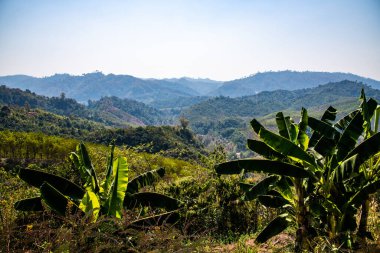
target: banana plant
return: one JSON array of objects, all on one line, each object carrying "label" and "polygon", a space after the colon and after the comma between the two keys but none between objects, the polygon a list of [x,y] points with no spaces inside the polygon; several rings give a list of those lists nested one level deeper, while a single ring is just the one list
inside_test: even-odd
[{"label": "banana plant", "polygon": [[[252,159],[238,160],[220,164],[216,168],[216,172],[220,174],[238,174],[244,171],[261,171],[271,175],[255,185],[241,184],[242,189],[245,190],[244,200],[252,200],[256,198],[264,205],[270,207],[279,208],[283,212],[270,223],[256,238],[256,242],[263,242],[282,231],[292,224],[297,226],[295,247],[298,252],[310,248],[310,240],[317,234],[330,235],[331,238],[346,242],[348,246],[351,233],[356,227],[355,215],[362,200],[379,188],[378,177],[370,182],[363,180],[363,171],[362,167],[380,151],[380,134],[374,134],[358,145],[360,137],[369,125],[364,123],[370,121],[377,107],[376,101],[372,99],[367,101],[362,91],[362,104],[360,108],[333,124],[336,117],[336,109],[329,107],[320,120],[308,116],[306,110],[302,109],[300,122],[296,125],[290,117],[285,117],[281,112],[276,115],[276,121],[279,131],[278,135],[267,130],[255,119],[251,121],[251,125],[258,136],[260,140],[248,140],[248,147],[265,159]],[[378,173],[378,163],[376,169],[371,171]]]},{"label": "banana plant", "polygon": [[269,223],[265,229],[256,237],[256,242],[260,243],[265,241],[281,232],[291,225],[296,223],[297,229],[296,248],[301,249],[306,247],[309,230],[309,221],[305,199],[305,183],[314,180],[316,171],[318,167],[316,159],[311,154],[307,152],[309,138],[306,132],[308,123],[307,110],[302,108],[301,118],[299,123],[295,124],[290,117],[285,117],[281,112],[276,115],[276,121],[279,131],[278,135],[266,129],[254,118],[251,122],[251,126],[261,140],[248,140],[248,147],[253,151],[261,155],[264,159],[258,158],[238,160],[220,164],[216,168],[217,174],[238,174],[252,171],[257,172],[261,171],[271,175],[255,185],[242,183],[241,186],[245,193],[244,199],[248,201],[258,198],[258,201],[265,206],[275,208],[280,208],[281,214]]},{"label": "banana plant", "polygon": [[22,211],[42,211],[44,208],[43,202],[52,210],[61,215],[65,215],[69,209],[73,212],[77,211],[81,212],[89,217],[94,221],[101,215],[112,216],[118,218],[122,217],[123,209],[139,206],[148,206],[164,208],[170,212],[163,214],[163,217],[173,213],[178,209],[180,202],[168,196],[156,193],[148,192],[140,193],[139,190],[144,187],[152,184],[165,175],[165,170],[162,168],[155,170],[149,171],[136,177],[129,181],[128,178],[128,164],[125,157],[119,157],[114,160],[114,147],[112,144],[108,159],[105,179],[100,184],[84,143],[80,143],[77,147],[75,152],[71,153],[70,158],[73,163],[79,172],[82,183],[80,186],[64,178],[48,173],[36,170],[28,169],[21,169],[19,173],[19,177],[31,185],[40,189],[40,196],[28,199],[21,200],[15,203],[15,209]]}]

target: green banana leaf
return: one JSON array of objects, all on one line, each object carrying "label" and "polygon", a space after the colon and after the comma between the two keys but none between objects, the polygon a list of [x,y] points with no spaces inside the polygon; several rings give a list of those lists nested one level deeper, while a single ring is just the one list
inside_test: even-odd
[{"label": "green banana leaf", "polygon": [[257,243],[263,243],[267,241],[269,239],[285,230],[290,224],[287,214],[282,214],[277,217],[270,222],[258,236],[255,241]]},{"label": "green banana leaf", "polygon": [[378,105],[375,112],[374,127],[374,132],[377,133],[379,129],[380,113],[380,106]]},{"label": "green banana leaf", "polygon": [[309,145],[309,138],[306,132],[307,131],[308,121],[308,117],[307,110],[304,108],[302,108],[300,121],[298,125],[298,131],[297,141],[302,149],[306,151]]},{"label": "green banana leaf", "polygon": [[308,121],[308,125],[315,131],[322,135],[323,136],[335,141],[336,142],[339,140],[340,136],[340,134],[334,127],[327,123],[320,120],[316,119],[312,117],[309,117]]},{"label": "green banana leaf", "polygon": [[259,133],[260,138],[268,145],[278,152],[295,160],[298,162],[301,161],[305,162],[315,167],[317,167],[314,159],[307,153],[301,148],[289,140],[283,137],[273,133],[267,130],[262,128]]},{"label": "green banana leaf", "polygon": [[344,207],[346,209],[350,207],[351,206],[353,206],[357,208],[362,204],[363,200],[367,198],[368,196],[369,195],[374,193],[379,190],[380,190],[380,180],[379,180],[369,183],[365,186],[352,197],[351,198],[346,204]]},{"label": "green banana leaf", "polygon": [[258,198],[259,202],[263,205],[267,207],[275,208],[279,208],[285,205],[292,204],[284,198],[279,196],[269,195],[259,195]]},{"label": "green banana leaf", "polygon": [[141,188],[152,184],[165,175],[165,170],[164,168],[160,168],[155,170],[149,171],[138,176],[132,179],[128,184],[127,192],[132,194],[138,192]]},{"label": "green banana leaf", "polygon": [[79,207],[87,216],[91,216],[92,217],[92,221],[96,221],[98,217],[100,209],[100,203],[98,197],[92,190],[88,190],[84,196],[79,206]]},{"label": "green banana leaf", "polygon": [[359,165],[360,165],[373,156],[380,152],[380,131],[364,141],[352,150],[347,156],[348,157],[355,156],[353,155],[358,155],[358,159]]},{"label": "green banana leaf", "polygon": [[355,110],[353,111],[341,119],[336,123],[334,125],[336,128],[343,132],[347,127],[352,120],[356,115],[357,113],[361,113],[360,112],[359,110]]},{"label": "green banana leaf", "polygon": [[107,165],[107,171],[105,180],[103,184],[102,190],[103,190],[105,195],[108,195],[109,190],[111,186],[112,177],[113,173],[112,169],[113,165],[114,153],[115,146],[114,145],[110,145],[110,154],[108,158]]},{"label": "green banana leaf", "polygon": [[358,174],[360,166],[366,161],[380,152],[380,132],[371,137],[360,144],[355,148],[347,155],[348,159],[346,159],[334,170],[333,174],[334,178],[333,178],[335,182],[340,182],[345,179],[353,176],[353,172],[354,173]]},{"label": "green banana leaf", "polygon": [[126,194],[123,205],[128,209],[131,209],[135,207],[144,206],[150,206],[156,208],[164,208],[169,211],[178,209],[180,204],[180,201],[171,197],[162,194],[151,192],[144,192],[140,193],[136,193],[131,195],[130,194]]},{"label": "green banana leaf", "polygon": [[62,177],[58,176],[52,174],[37,170],[27,169],[21,169],[19,172],[19,178],[23,180],[32,186],[40,188],[44,182],[46,182],[53,186],[63,194],[75,200],[80,200],[84,196],[85,192],[82,188],[68,180]]},{"label": "green banana leaf", "polygon": [[82,170],[84,169],[87,173],[85,178],[83,178],[83,181],[87,183],[87,187],[91,186],[92,187],[94,192],[98,193],[100,189],[99,186],[97,177],[86,148],[84,144],[80,143],[77,147],[76,150],[76,154],[77,154],[80,167],[83,167],[79,169]]},{"label": "green banana leaf", "polygon": [[252,127],[256,134],[259,134],[260,130],[265,127],[259,123],[256,119],[253,119],[250,123]]},{"label": "green banana leaf", "polygon": [[[337,111],[334,107],[330,106],[324,113],[321,118],[321,122],[322,121],[330,125],[332,125],[330,121],[335,121]],[[309,142],[309,147],[314,147],[322,136],[320,133],[314,131],[311,136]]]},{"label": "green banana leaf", "polygon": [[83,166],[81,166],[79,161],[79,157],[75,152],[71,152],[69,157],[73,164],[74,164],[75,168],[77,168],[80,174],[80,177],[84,185],[86,184],[89,179],[90,175],[89,176],[86,170]]},{"label": "green banana leaf", "polygon": [[123,207],[123,203],[128,184],[128,166],[127,161],[125,157],[118,157],[113,164],[113,169],[115,173],[115,176],[112,188],[109,197],[106,202],[106,206],[107,214],[113,216],[117,218],[121,218],[122,211]]},{"label": "green banana leaf", "polygon": [[281,112],[280,112],[276,114],[276,122],[279,132],[280,135],[285,138],[294,142],[297,136],[296,135],[296,131],[290,119],[290,117],[284,117],[283,113]]},{"label": "green banana leaf", "polygon": [[307,178],[311,176],[309,172],[300,167],[291,164],[278,161],[267,160],[251,159],[243,159],[222,163],[217,165],[215,169],[218,174],[240,174],[243,169],[246,171],[258,171],[256,172],[262,171],[262,172],[299,178]]},{"label": "green banana leaf", "polygon": [[244,199],[245,201],[249,201],[255,199],[257,196],[266,194],[271,186],[279,180],[279,177],[275,175],[272,175],[262,180],[255,185],[250,185],[249,189],[245,188],[244,190],[244,186],[249,184],[245,184],[240,183],[240,187],[245,191]]},{"label": "green banana leaf", "polygon": [[57,189],[47,182],[45,182],[40,186],[41,197],[48,206],[59,215],[65,216],[66,212],[69,208],[72,213],[74,213],[79,210],[80,210],[76,204],[69,199]]},{"label": "green banana leaf", "polygon": [[286,159],[286,156],[282,155],[281,153],[277,152],[266,144],[264,142],[256,140],[248,139],[247,142],[248,147],[254,152],[264,157],[264,158],[271,159],[277,158],[281,160]]},{"label": "green banana leaf", "polygon": [[354,149],[357,142],[360,136],[363,132],[364,131],[363,124],[364,123],[363,118],[360,112],[358,112],[350,122],[346,128],[344,130],[337,144],[337,157],[338,161],[342,161],[347,155],[350,151]]},{"label": "green banana leaf", "polygon": [[35,198],[30,198],[17,201],[14,205],[14,208],[19,211],[43,211],[44,209],[41,202],[41,197],[33,197]]},{"label": "green banana leaf", "polygon": [[371,129],[371,119],[377,107],[377,102],[373,99],[371,98],[367,101],[365,96],[364,89],[361,90],[361,95],[360,100],[361,98],[362,102],[360,106],[362,110],[362,114],[364,122],[363,125],[366,134],[370,134],[372,132]]}]

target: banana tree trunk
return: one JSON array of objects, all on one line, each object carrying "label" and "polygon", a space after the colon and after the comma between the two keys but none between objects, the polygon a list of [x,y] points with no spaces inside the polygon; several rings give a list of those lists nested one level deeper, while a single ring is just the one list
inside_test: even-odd
[{"label": "banana tree trunk", "polygon": [[358,231],[358,235],[363,239],[366,237],[368,220],[369,206],[369,198],[368,198],[364,200],[362,204],[360,220]]},{"label": "banana tree trunk", "polygon": [[307,215],[307,211],[304,200],[305,191],[302,185],[302,179],[295,179],[295,183],[296,193],[298,198],[297,203],[297,220],[298,228],[296,232],[295,251],[296,252],[304,252],[302,251],[308,248],[307,238],[309,224]]}]

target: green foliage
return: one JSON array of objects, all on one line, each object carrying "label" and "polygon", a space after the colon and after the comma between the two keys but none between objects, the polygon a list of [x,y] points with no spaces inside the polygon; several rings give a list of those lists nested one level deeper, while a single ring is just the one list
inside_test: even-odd
[{"label": "green foliage", "polygon": [[[367,101],[362,90],[362,103],[361,108],[348,115],[334,125],[326,120],[335,118],[333,108],[329,108],[320,120],[312,118],[308,119],[306,109],[302,110],[300,124],[295,124],[289,117],[284,117],[282,113],[277,114],[277,122],[280,135],[267,131],[256,119],[251,122],[254,130],[262,141],[248,141],[249,147],[268,159],[263,160],[253,159],[238,160],[220,164],[216,168],[216,172],[220,174],[238,174],[242,171],[261,171],[282,176],[281,181],[271,176],[258,183],[256,187],[245,184],[241,184],[247,195],[246,200],[252,200],[255,196],[264,205],[282,210],[282,215],[272,221],[258,236],[257,242],[263,242],[282,231],[289,225],[294,223],[297,227],[297,233],[295,246],[297,251],[310,248],[311,243],[316,235],[323,236],[328,233],[330,239],[350,248],[352,244],[353,232],[358,228],[355,216],[360,206],[362,206],[362,218],[364,210],[364,202],[380,188],[379,181],[379,162],[373,164],[373,159],[380,151],[380,133],[372,133],[371,128],[371,121],[378,103],[372,99]],[[366,220],[361,219],[358,236],[368,235],[366,228]],[[310,143],[306,134],[308,130],[305,124],[309,125],[313,131]],[[360,136],[364,136],[364,142],[357,144]],[[292,172],[304,172],[304,175]],[[268,190],[263,189],[264,185]],[[282,157],[276,154],[280,153]]]},{"label": "green foliage", "polygon": [[[84,144],[80,143],[77,147],[76,152],[71,154],[70,158],[77,167],[82,180],[82,188],[71,182],[61,177],[48,173],[40,171],[28,169],[22,169],[19,174],[19,177],[33,186],[40,188],[41,198],[51,209],[61,215],[65,215],[68,208],[74,211],[81,210],[93,220],[97,219],[99,214],[104,214],[118,218],[122,218],[122,212],[125,206],[131,207],[132,200],[135,205],[148,205],[153,206],[166,207],[171,210],[178,208],[179,202],[164,195],[156,194],[138,194],[139,187],[143,187],[154,183],[159,177],[165,175],[162,169],[149,172],[132,180],[133,189],[128,192],[128,166],[126,158],[118,157],[108,169],[105,181],[100,185],[86,148]],[[15,204],[15,209],[25,210],[24,206],[29,203],[32,206],[32,201],[21,200]],[[112,145],[108,163],[112,163],[114,148]],[[27,210],[35,210],[31,207]]]}]

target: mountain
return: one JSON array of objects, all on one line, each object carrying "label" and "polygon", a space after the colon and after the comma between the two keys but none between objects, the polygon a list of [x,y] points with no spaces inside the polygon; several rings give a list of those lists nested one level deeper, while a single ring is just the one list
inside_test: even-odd
[{"label": "mountain", "polygon": [[196,95],[203,96],[204,96],[223,85],[223,82],[219,81],[214,81],[216,80],[197,78],[197,79],[186,77],[181,77],[183,78],[179,78],[163,79],[163,80],[175,83],[175,84],[183,86],[194,90],[199,94]]},{"label": "mountain", "polygon": [[244,78],[226,82],[221,82],[208,79],[196,79],[185,77],[181,78],[163,79],[144,79],[135,77],[128,75],[117,75],[111,74],[105,75],[101,72],[97,72],[75,76],[67,74],[57,74],[47,77],[39,78],[23,75],[6,76],[0,77],[0,85],[5,85],[12,88],[28,89],[39,94],[51,97],[54,96],[60,96],[64,92],[66,97],[72,98],[84,104],[89,100],[98,100],[104,97],[116,96],[115,97],[132,99],[149,104],[158,108],[175,109],[186,107],[193,104],[192,99],[198,96],[197,101],[204,100],[205,97],[214,96],[226,96],[235,97],[253,95],[261,91],[269,91],[281,89],[288,90],[293,90],[313,87],[330,82],[338,82],[344,80],[359,81],[376,88],[380,88],[380,82],[375,80],[347,73],[309,72],[282,71],[278,72],[268,72],[260,73]]},{"label": "mountain", "polygon": [[248,77],[226,82],[220,87],[208,94],[210,96],[220,96],[218,95],[233,97],[237,97],[257,94],[257,93],[262,91],[285,90],[294,90],[314,87],[331,82],[337,82],[346,80],[362,82],[375,88],[380,89],[380,82],[375,80],[348,73],[343,73],[337,72],[333,73],[327,72],[312,72],[308,71],[304,72],[288,71],[280,71],[278,72],[265,72],[256,74]]},{"label": "mountain", "polygon": [[41,95],[50,96],[59,96],[62,92],[68,97],[73,98],[85,104],[88,100],[96,100],[106,96],[115,96],[121,98],[128,98],[148,103],[155,100],[166,99],[176,97],[189,97],[199,95],[196,91],[185,86],[169,81],[153,79],[142,79],[127,75],[116,75],[112,74],[106,75],[100,72],[96,72],[78,76],[74,76],[67,74],[58,74],[48,77],[39,78],[22,75],[8,76],[0,77],[0,84],[13,88],[27,89]]},{"label": "mountain", "polygon": [[20,89],[9,88],[1,84],[0,89],[0,105],[6,105],[11,106],[24,107],[28,110],[37,108],[60,115],[67,116],[74,116],[98,122],[108,126],[119,127],[153,125],[157,125],[165,123],[165,115],[156,109],[134,100],[128,99],[122,99],[115,97],[104,97],[97,101],[89,100],[89,105],[87,106],[79,103],[75,100],[71,98],[66,98],[63,94],[59,97],[50,97],[42,96],[28,90],[24,91]]}]

